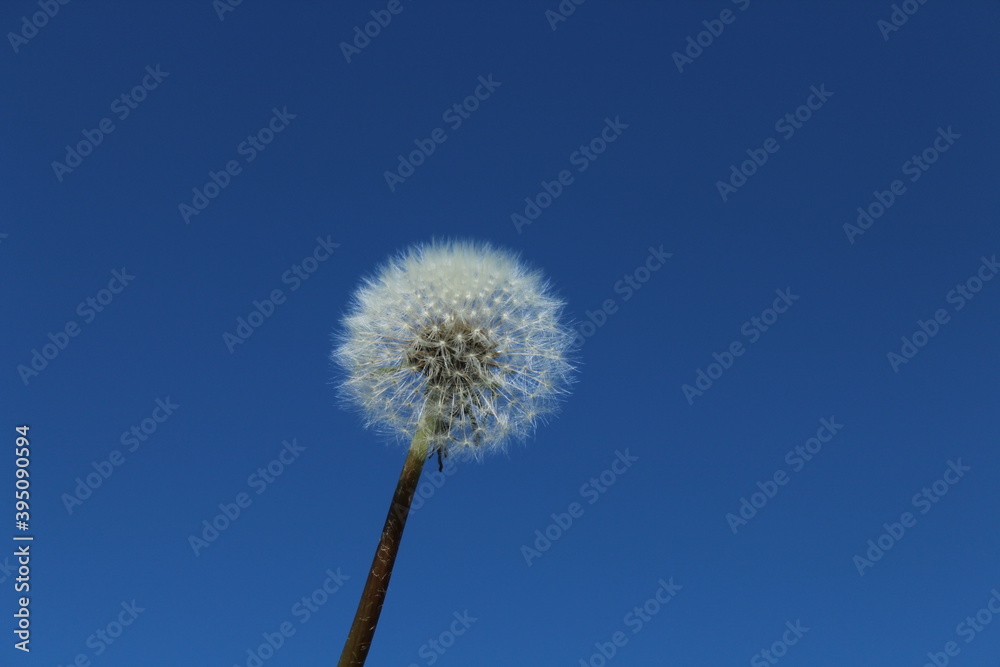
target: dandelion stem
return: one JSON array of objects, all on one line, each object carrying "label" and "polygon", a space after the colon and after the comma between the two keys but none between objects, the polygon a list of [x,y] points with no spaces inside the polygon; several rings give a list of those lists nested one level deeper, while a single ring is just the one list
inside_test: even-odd
[{"label": "dandelion stem", "polygon": [[429,439],[432,428],[425,423],[416,431],[403,466],[375,555],[338,667],[363,666],[369,651],[385,598],[395,560],[410,507],[429,449]]}]

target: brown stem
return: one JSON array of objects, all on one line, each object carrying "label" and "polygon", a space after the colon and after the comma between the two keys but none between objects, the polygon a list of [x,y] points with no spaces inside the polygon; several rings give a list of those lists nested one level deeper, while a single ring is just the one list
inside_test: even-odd
[{"label": "brown stem", "polygon": [[428,454],[427,431],[422,428],[416,433],[403,466],[375,555],[338,667],[364,666],[385,598],[395,560],[410,507],[421,473],[424,462]]}]

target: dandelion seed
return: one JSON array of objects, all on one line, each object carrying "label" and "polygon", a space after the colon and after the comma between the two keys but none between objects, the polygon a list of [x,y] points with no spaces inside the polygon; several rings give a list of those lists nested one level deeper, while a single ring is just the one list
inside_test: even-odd
[{"label": "dandelion seed", "polygon": [[[362,409],[369,425],[409,442],[425,419],[436,423],[429,445],[462,457],[483,455],[531,432],[539,420],[552,413],[567,387],[571,366],[566,357],[573,333],[559,321],[563,304],[551,295],[540,273],[526,269],[515,256],[483,244],[449,242],[415,247],[386,263],[374,277],[367,279],[357,292],[338,345],[332,356],[346,372],[342,393]],[[483,445],[465,446],[470,439]]]}]

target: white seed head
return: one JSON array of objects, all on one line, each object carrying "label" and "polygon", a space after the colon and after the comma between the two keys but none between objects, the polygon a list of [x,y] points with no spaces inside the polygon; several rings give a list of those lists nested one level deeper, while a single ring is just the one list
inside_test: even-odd
[{"label": "white seed head", "polygon": [[357,289],[331,357],[346,371],[341,394],[363,409],[368,425],[403,439],[412,438],[420,424],[430,425],[432,448],[451,454],[480,457],[486,450],[501,449],[512,438],[522,438],[557,407],[558,399],[567,392],[572,368],[567,356],[574,336],[560,320],[564,304],[552,295],[541,273],[525,268],[514,255],[482,243],[448,241],[416,246],[389,260]]}]

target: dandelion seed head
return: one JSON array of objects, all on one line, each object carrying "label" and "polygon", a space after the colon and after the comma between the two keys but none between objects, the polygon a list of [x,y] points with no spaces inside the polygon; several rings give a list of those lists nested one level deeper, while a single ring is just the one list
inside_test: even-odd
[{"label": "dandelion seed head", "polygon": [[525,438],[541,420],[553,413],[569,387],[572,366],[567,357],[574,335],[561,319],[564,304],[552,294],[540,272],[529,270],[512,254],[483,243],[448,241],[415,246],[389,260],[357,289],[331,357],[345,371],[341,394],[363,410],[367,425],[408,441],[422,424],[433,424],[430,445],[451,455],[480,457],[487,451],[502,449],[510,440]]}]

